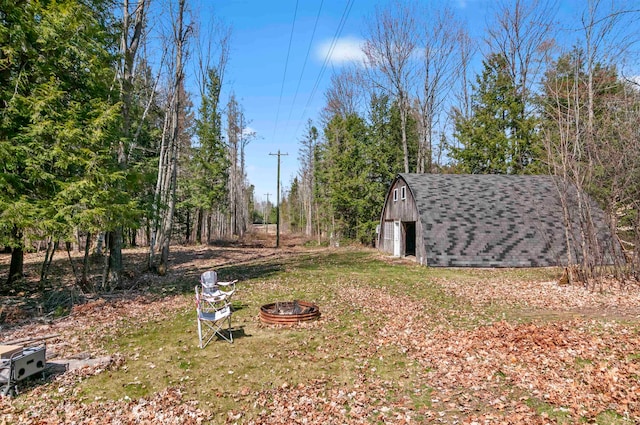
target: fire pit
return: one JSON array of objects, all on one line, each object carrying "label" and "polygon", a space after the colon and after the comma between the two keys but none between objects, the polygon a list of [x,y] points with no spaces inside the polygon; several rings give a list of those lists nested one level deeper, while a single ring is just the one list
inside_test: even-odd
[{"label": "fire pit", "polygon": [[263,305],[260,309],[260,318],[262,322],[269,324],[295,324],[301,322],[309,321],[317,319],[320,315],[319,307],[314,304],[303,301],[295,300],[293,301],[279,302]]}]

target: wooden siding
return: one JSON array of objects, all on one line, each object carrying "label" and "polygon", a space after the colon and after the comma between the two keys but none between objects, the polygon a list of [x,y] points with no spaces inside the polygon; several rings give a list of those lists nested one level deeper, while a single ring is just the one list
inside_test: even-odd
[{"label": "wooden siding", "polygon": [[[426,264],[426,252],[422,237],[423,233],[423,227],[413,194],[410,189],[409,185],[401,177],[395,180],[387,194],[386,201],[382,213],[382,217],[378,239],[378,248],[384,252],[394,254],[394,222],[400,222],[401,237],[400,241],[401,257],[406,255],[405,249],[407,245],[414,246],[415,251],[416,261],[422,264]],[[407,223],[415,223],[415,228],[414,237],[415,241],[407,243]]]}]

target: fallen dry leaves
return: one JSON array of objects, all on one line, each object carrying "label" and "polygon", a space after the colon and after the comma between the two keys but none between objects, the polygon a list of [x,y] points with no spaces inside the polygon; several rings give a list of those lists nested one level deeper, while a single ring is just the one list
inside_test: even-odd
[{"label": "fallen dry leaves", "polygon": [[181,296],[172,296],[164,298],[152,298],[144,296],[139,296],[129,299],[114,299],[110,301],[100,300],[75,306],[70,315],[59,319],[34,322],[3,332],[2,341],[8,341],[26,339],[36,336],[56,334],[60,336],[47,341],[47,351],[57,357],[66,358],[77,355],[80,346],[95,356],[107,354],[100,344],[103,338],[94,338],[93,335],[107,336],[115,334],[118,330],[121,322],[134,320],[140,323],[164,319],[174,315],[177,310],[189,306],[189,300]]},{"label": "fallen dry leaves", "polygon": [[[105,423],[178,424],[221,423],[280,424],[450,423],[469,424],[549,424],[561,417],[568,423],[584,421],[593,422],[604,412],[613,412],[630,423],[640,423],[640,338],[636,330],[623,322],[598,320],[603,314],[635,320],[640,294],[621,291],[600,294],[573,287],[559,287],[552,282],[537,283],[489,279],[473,284],[441,279],[437,282],[446,292],[469,302],[477,309],[496,303],[569,314],[553,321],[536,320],[530,323],[482,322],[476,326],[456,327],[447,322],[447,312],[428,308],[420,300],[356,283],[340,285],[334,301],[322,306],[323,320],[306,326],[316,327],[335,322],[337,315],[354,308],[363,311],[367,321],[354,325],[360,338],[349,347],[340,350],[335,346],[345,342],[337,336],[315,352],[318,361],[327,361],[349,352],[359,371],[356,380],[347,384],[320,379],[302,384],[263,389],[242,388],[235,396],[238,406],[221,416],[214,416],[183,396],[179,387],[169,387],[147,399],[97,400],[83,403],[74,391],[74,384],[102,370],[88,368],[60,375],[46,385],[33,388],[17,400],[0,397],[0,424],[100,424]],[[48,348],[61,357],[76,354],[80,345],[99,356],[104,350],[92,335],[114,332],[121,320],[160,320],[187,306],[190,301],[184,297],[151,298],[139,297],[132,300],[98,301],[76,307],[70,317],[45,323],[27,324],[2,335],[3,340],[18,339],[37,334],[59,333],[60,337],[48,343]],[[398,393],[397,383],[380,379],[371,369],[370,359],[389,347],[401,352],[418,365],[407,372],[419,386]],[[115,354],[109,367],[119,368],[124,359]],[[408,393],[429,401],[418,406]],[[245,412],[250,409],[258,413],[249,416]]]},{"label": "fallen dry leaves", "polygon": [[[532,398],[548,404],[573,422],[583,417],[592,420],[602,412],[612,411],[634,423],[640,423],[640,338],[636,332],[619,323],[598,321],[584,318],[550,323],[511,324],[501,321],[469,330],[434,327],[421,303],[406,297],[391,296],[385,290],[346,288],[341,295],[342,299],[363,304],[371,314],[384,314],[387,324],[378,331],[376,344],[397,346],[427,369],[424,379],[437,390],[433,395],[436,400],[452,400],[454,410],[469,412],[467,419],[481,423],[522,423],[548,423],[549,419],[538,414],[524,402]],[[524,395],[514,398],[519,393]]]},{"label": "fallen dry leaves", "polygon": [[555,281],[537,282],[533,284],[528,281],[499,278],[489,278],[476,281],[457,281],[453,279],[441,279],[437,281],[448,293],[465,299],[477,304],[485,305],[495,302],[539,309],[545,309],[557,312],[574,313],[578,315],[595,315],[600,316],[640,318],[640,289],[637,284],[620,287],[612,282],[595,291],[579,286],[561,286]]}]

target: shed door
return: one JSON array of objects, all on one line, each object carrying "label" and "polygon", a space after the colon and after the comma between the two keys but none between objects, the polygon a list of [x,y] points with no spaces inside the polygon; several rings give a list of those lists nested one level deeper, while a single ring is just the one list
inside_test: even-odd
[{"label": "shed door", "polygon": [[399,221],[395,221],[394,223],[393,238],[393,254],[396,258],[401,256],[401,222]]},{"label": "shed door", "polygon": [[412,222],[403,222],[404,231],[406,236],[405,237],[405,255],[407,256],[411,255],[416,256],[416,222],[414,221]]}]

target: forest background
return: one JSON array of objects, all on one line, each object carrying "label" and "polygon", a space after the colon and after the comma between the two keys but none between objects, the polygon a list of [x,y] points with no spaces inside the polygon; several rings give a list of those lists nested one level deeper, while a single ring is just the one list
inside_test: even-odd
[{"label": "forest background", "polygon": [[[3,2],[0,21],[0,244],[12,253],[8,278],[0,283],[0,293],[11,293],[23,278],[24,251],[46,250],[40,276],[40,291],[45,288],[52,257],[59,248],[83,250],[85,260],[75,273],[78,287],[89,292],[123,287],[123,246],[148,246],[148,269],[166,274],[171,243],[210,243],[219,239],[243,238],[253,223],[274,223],[278,217],[283,229],[303,233],[321,243],[374,243],[381,210],[389,183],[399,172],[541,174],[557,175],[559,194],[566,197],[570,186],[589,194],[604,210],[628,255],[616,272],[623,279],[639,277],[640,207],[640,100],[637,45],[639,9],[631,2],[587,1],[574,22],[555,22],[556,3],[549,1],[501,2],[482,39],[472,39],[462,20],[447,6],[426,10],[421,3],[395,1],[377,8],[364,33],[363,62],[334,72],[325,95],[326,105],[320,116],[310,119],[299,142],[299,173],[278,192],[279,205],[255,201],[253,185],[247,179],[246,153],[255,137],[241,103],[234,94],[221,98],[232,47],[232,30],[220,19],[200,23],[187,0],[165,1],[60,0]],[[596,275],[602,262],[593,232],[589,202],[585,197],[574,210],[565,203],[565,222],[577,217],[582,230],[581,258],[569,258],[581,280]],[[150,8],[162,8],[170,26],[149,25]],[[99,278],[87,274],[92,253],[105,260]],[[196,70],[194,81],[185,81],[185,67]],[[160,40],[161,50],[147,48]]]}]

